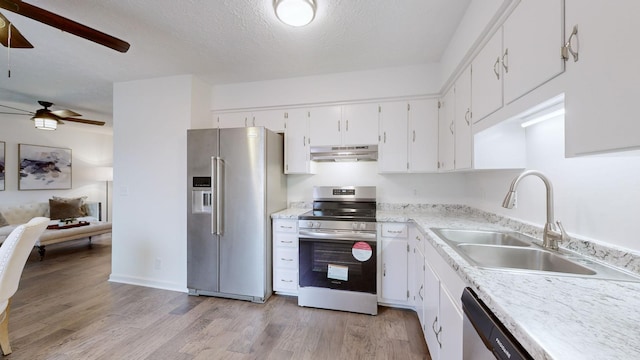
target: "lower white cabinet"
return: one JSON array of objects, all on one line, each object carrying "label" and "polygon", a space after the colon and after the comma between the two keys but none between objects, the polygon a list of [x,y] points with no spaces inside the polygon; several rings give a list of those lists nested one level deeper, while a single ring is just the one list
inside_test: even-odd
[{"label": "lower white cabinet", "polygon": [[297,220],[293,219],[273,219],[273,290],[278,293],[290,295],[297,295],[298,289],[298,241]]},{"label": "lower white cabinet", "polygon": [[407,224],[401,223],[383,223],[378,225],[379,234],[378,275],[379,280],[378,285],[378,301],[385,304],[406,306],[409,302],[408,275],[408,260],[409,248],[407,236]]}]

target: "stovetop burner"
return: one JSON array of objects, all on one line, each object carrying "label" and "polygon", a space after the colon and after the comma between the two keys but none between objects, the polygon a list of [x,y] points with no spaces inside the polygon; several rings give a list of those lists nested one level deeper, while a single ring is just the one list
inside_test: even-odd
[{"label": "stovetop burner", "polygon": [[376,204],[375,195],[376,191],[375,187],[370,186],[364,187],[357,187],[349,186],[347,187],[314,187],[314,195],[313,210],[299,216],[299,220],[320,220],[341,221],[372,222],[376,222]]}]

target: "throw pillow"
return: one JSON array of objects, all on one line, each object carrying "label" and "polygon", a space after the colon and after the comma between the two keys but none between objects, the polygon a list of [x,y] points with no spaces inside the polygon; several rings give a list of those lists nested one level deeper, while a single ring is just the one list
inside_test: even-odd
[{"label": "throw pillow", "polygon": [[76,199],[69,199],[61,200],[49,199],[50,219],[54,220],[71,218],[75,218],[84,216],[82,210],[82,198]]},{"label": "throw pillow", "polygon": [[81,201],[81,205],[80,210],[82,214],[81,216],[88,216],[89,214],[88,206],[86,203],[87,196],[83,196],[75,198],[67,198],[55,196],[52,196],[52,199],[57,201],[64,202],[70,202],[75,204],[75,202],[79,200]]},{"label": "throw pillow", "polygon": [[1,212],[0,214],[0,227],[3,227],[9,225],[8,221],[6,219],[2,214]]}]

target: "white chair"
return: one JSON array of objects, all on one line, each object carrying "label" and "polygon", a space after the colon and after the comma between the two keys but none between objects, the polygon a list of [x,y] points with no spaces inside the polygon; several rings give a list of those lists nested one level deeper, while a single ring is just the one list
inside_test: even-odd
[{"label": "white chair", "polygon": [[27,224],[21,225],[14,229],[0,247],[0,347],[4,355],[8,355],[12,352],[9,341],[8,328],[10,301],[17,290],[22,272],[26,263],[26,261],[38,237],[43,233],[49,222],[49,218],[37,217],[29,221]]}]

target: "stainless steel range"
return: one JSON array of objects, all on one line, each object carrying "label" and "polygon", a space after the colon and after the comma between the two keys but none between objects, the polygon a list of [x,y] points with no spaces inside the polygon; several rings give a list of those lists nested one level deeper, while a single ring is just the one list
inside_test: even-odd
[{"label": "stainless steel range", "polygon": [[299,217],[299,282],[298,305],[305,306],[377,315],[377,290],[376,273],[377,269],[376,212],[376,188],[372,186],[349,187],[314,187],[313,209]]}]

